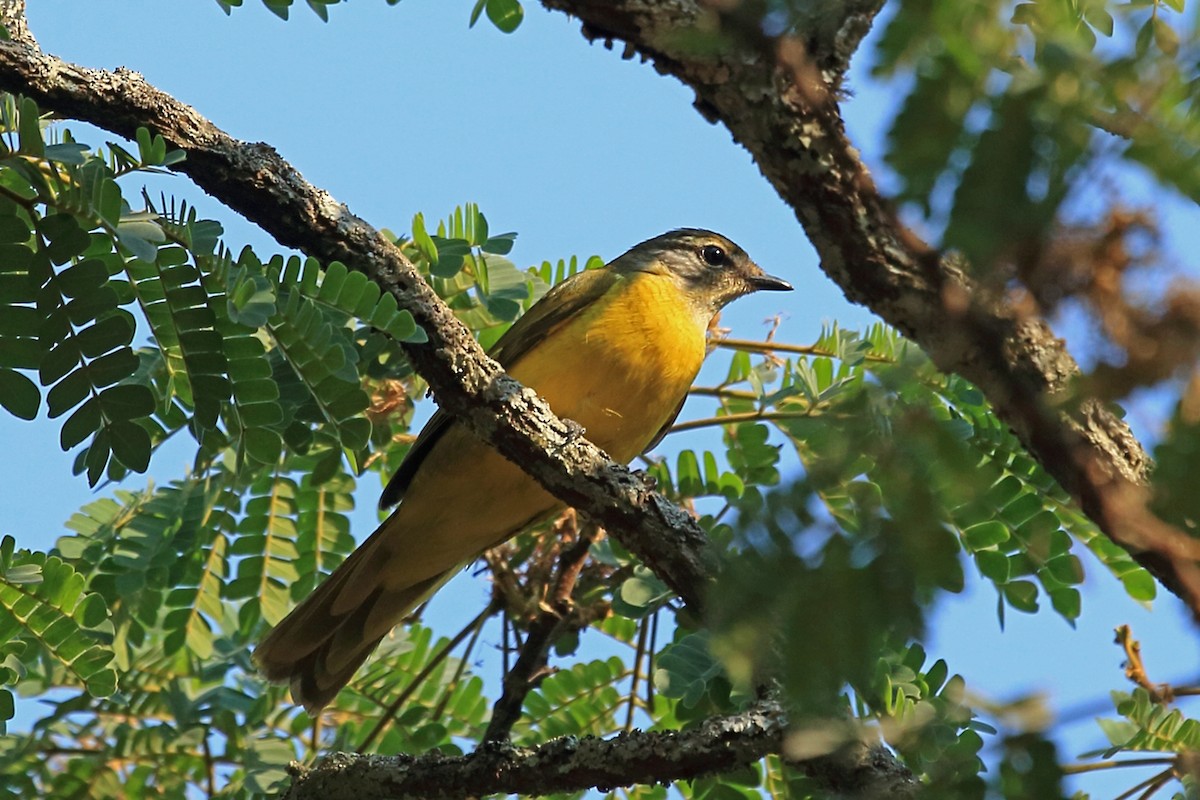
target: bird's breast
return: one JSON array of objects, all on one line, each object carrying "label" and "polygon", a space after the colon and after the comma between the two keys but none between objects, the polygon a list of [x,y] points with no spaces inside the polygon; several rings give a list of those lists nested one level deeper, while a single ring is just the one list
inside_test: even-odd
[{"label": "bird's breast", "polygon": [[538,391],[559,416],[571,419],[585,428],[587,437],[617,460],[626,463],[641,452],[671,416],[694,380],[705,354],[705,337],[708,320],[698,313],[668,277],[637,273],[626,280],[576,319],[570,322],[511,370],[514,377]]}]

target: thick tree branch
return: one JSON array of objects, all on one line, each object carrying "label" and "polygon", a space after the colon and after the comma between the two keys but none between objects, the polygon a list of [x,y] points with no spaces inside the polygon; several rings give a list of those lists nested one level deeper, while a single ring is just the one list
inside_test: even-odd
[{"label": "thick tree branch", "polygon": [[687,513],[657,493],[645,478],[618,464],[579,434],[578,427],[562,423],[537,394],[516,382],[483,353],[466,328],[438,298],[396,246],[321,189],[310,184],[268,145],[243,143],[227,135],[192,108],[151,86],[138,74],[122,68],[113,72],[83,68],[38,51],[31,43],[0,41],[0,90],[23,94],[62,116],[82,120],[130,139],[144,126],[187,154],[178,168],[204,190],[268,232],[284,246],[297,248],[327,263],[337,259],[362,272],[395,297],[400,308],[410,312],[429,337],[426,343],[405,345],[406,354],[433,389],[438,405],[462,418],[474,432],[536,478],[562,501],[587,513],[653,569],[691,607],[699,611],[710,574],[704,555],[708,537]]},{"label": "thick tree branch", "polygon": [[0,3],[0,23],[8,34],[9,38],[27,43],[36,46],[29,31],[25,10],[25,0],[5,0]]},{"label": "thick tree branch", "polygon": [[[654,491],[645,479],[615,463],[554,415],[537,395],[514,381],[480,351],[478,345],[394,245],[325,192],[311,185],[268,145],[237,142],[191,108],[154,88],[135,72],[91,70],[40,52],[32,40],[0,42],[0,89],[29,96],[45,108],[133,139],[139,127],[146,127],[188,155],[178,170],[190,176],[200,187],[274,236],[281,243],[326,261],[339,260],[366,274],[408,310],[428,335],[428,343],[405,345],[408,356],[433,388],[438,404],[465,420],[471,429],[529,472],[564,502],[587,513],[646,563],[697,613],[711,576],[706,535],[688,514]],[[292,797],[355,796],[457,796],[512,791],[531,793],[625,783],[655,782],[715,772],[753,762],[778,749],[783,723],[776,718],[752,720],[743,716],[710,722],[702,730],[679,734],[627,734],[609,742],[552,742],[505,767],[487,753],[456,760],[433,755],[414,762],[342,756],[327,767],[299,776]],[[884,750],[861,748],[851,760],[827,758],[809,763],[822,785],[854,788],[913,781],[910,774]],[[552,759],[563,763],[555,772],[547,769]],[[891,796],[888,789],[859,796]],[[351,773],[361,775],[362,781],[346,780]]]},{"label": "thick tree branch", "polygon": [[[1196,564],[1194,541],[1162,523],[1146,510],[1148,457],[1125,423],[1099,402],[1076,399],[1071,388],[1079,367],[1042,319],[1023,315],[970,278],[954,260],[935,251],[900,224],[847,137],[833,89],[846,55],[837,49],[839,41],[858,41],[864,24],[882,4],[868,0],[849,0],[841,5],[843,24],[827,17],[811,37],[770,39],[737,15],[719,16],[724,3],[705,4],[684,0],[543,0],[544,5],[580,18],[587,38],[625,41],[628,51],[650,59],[658,71],[676,77],[696,91],[696,108],[711,121],[720,121],[752,154],[766,178],[793,209],[820,255],[822,268],[852,301],[865,305],[919,344],[943,371],[956,373],[974,382],[1022,442],[1112,540],[1127,550],[1200,615],[1200,572]],[[721,27],[731,36],[719,55],[686,48],[680,31]],[[820,4],[827,14],[839,4]]]},{"label": "thick tree branch", "polygon": [[[530,749],[493,745],[459,758],[434,753],[415,758],[336,754],[313,768],[294,767],[294,781],[284,800],[378,800],[414,797],[435,800],[501,794],[529,796],[684,780],[735,769],[784,750],[786,721],[778,708],[766,702],[740,714],[708,720],[699,727],[683,732],[629,732],[608,740],[566,737]],[[836,755],[815,758],[798,765],[836,795],[875,798],[907,798],[915,796],[918,785],[909,772],[898,767],[883,748],[853,745]]]},{"label": "thick tree branch", "polygon": [[[1041,321],[1022,318],[982,292],[957,268],[900,227],[848,142],[828,82],[841,71],[879,4],[868,0],[806,42],[787,40],[732,49],[717,59],[671,50],[678,30],[696,26],[702,11],[684,0],[543,0],[584,19],[587,35],[621,39],[696,90],[700,112],[725,122],[801,220],[822,258],[822,266],[854,301],[865,303],[924,347],[940,367],[973,380],[1032,451],[1114,539],[1137,553],[1148,548],[1115,507],[1113,488],[1137,490],[1146,468],[1145,453],[1123,424],[1095,404],[1059,409],[1076,366]],[[397,299],[429,334],[429,343],[406,347],[414,365],[434,388],[438,401],[567,503],[584,510],[651,566],[688,604],[698,608],[706,582],[705,535],[690,518],[553,416],[540,398],[502,374],[389,241],[299,175],[268,146],[236,142],[190,108],[157,90],[130,71],[105,72],[73,66],[19,42],[1,42],[0,88],[28,95],[47,108],[132,138],[139,126],[150,128],[189,156],[180,169],[211,194],[272,234],[281,244],[361,270]],[[558,740],[531,751],[488,750],[455,760],[435,754],[412,760],[343,756],[298,776],[291,797],[438,797],[510,792],[533,794],[686,778],[751,763],[782,748],[783,719],[759,709],[681,733],[633,733],[610,740]],[[883,750],[863,748],[851,762],[826,758],[805,764],[832,791],[878,797],[912,795],[913,781]],[[1170,587],[1193,598],[1180,559],[1142,557]]]}]

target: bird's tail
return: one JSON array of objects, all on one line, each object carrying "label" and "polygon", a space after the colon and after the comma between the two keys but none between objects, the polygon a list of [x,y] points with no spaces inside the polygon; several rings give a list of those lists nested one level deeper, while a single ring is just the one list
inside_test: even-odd
[{"label": "bird's tail", "polygon": [[[355,578],[363,578],[357,567],[377,554],[369,541],[348,558],[333,574],[276,626],[256,649],[252,657],[266,678],[273,682],[289,682],[293,698],[314,715],[331,701],[387,633],[418,605],[434,593],[453,574],[450,570],[406,587],[395,589],[378,585],[351,608],[335,614],[338,599]],[[356,585],[354,594],[359,594],[363,588]]]}]

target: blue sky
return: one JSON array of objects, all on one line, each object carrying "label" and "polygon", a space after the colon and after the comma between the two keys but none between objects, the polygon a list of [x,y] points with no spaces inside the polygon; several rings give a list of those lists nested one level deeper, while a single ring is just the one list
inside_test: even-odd
[{"label": "blue sky", "polygon": [[[146,0],[57,0],[30,4],[31,26],[43,49],[86,66],[135,69],[239,138],[270,143],[307,177],[375,225],[405,232],[415,211],[437,219],[465,201],[478,202],[494,229],[520,232],[512,258],[521,266],[572,255],[614,257],[633,244],[675,226],[711,227],[738,241],[764,268],[795,283],[797,292],[756,296],[736,303],[723,320],[739,337],[765,334],[765,319],[784,312],[781,339],[813,341],[824,322],[859,329],[875,320],[867,310],[849,304],[817,268],[815,256],[797,222],[725,129],[707,124],[691,107],[691,92],[648,66],[583,40],[576,23],[528,3],[525,24],[509,37],[484,22],[468,30],[469,1],[411,0],[396,5],[357,3],[335,6],[326,25],[301,5],[286,24],[252,1],[228,18],[212,0],[163,3]],[[996,620],[994,591],[972,580],[964,595],[945,599],[936,611],[929,649],[992,701],[1044,690],[1057,710],[1106,700],[1109,689],[1124,688],[1112,627],[1131,622],[1155,679],[1174,680],[1197,675],[1197,640],[1177,602],[1165,596],[1150,613],[1125,598],[1118,583],[1085,556],[1091,580],[1084,586],[1083,616],[1074,630],[1051,612],[1030,616],[1010,612],[1003,633]],[[0,532],[14,534],[21,546],[47,547],[64,531],[62,523],[94,494],[70,473],[71,455],[59,452],[57,422],[23,423],[3,416],[0,437],[11,455],[0,464]],[[878,166],[881,140],[897,95],[852,72],[847,114],[852,135],[869,163]],[[151,189],[183,195],[226,225],[226,240],[235,250],[247,242],[266,255],[280,248],[178,177],[156,181]],[[434,614],[455,626],[474,616],[486,589],[482,581],[465,576],[435,601]],[[1090,715],[1064,731],[1066,756],[1103,745]],[[1196,234],[1182,223],[1185,206],[1166,196],[1170,243],[1182,253]],[[355,535],[363,538],[373,527],[377,487],[367,484],[360,493]],[[163,452],[150,467],[159,482],[183,474],[187,453]],[[1104,776],[1076,784],[1104,796],[1137,780]],[[1140,429],[1151,432],[1160,423],[1152,406],[1133,415]],[[1132,193],[1152,195],[1153,187],[1134,175],[1121,177]],[[72,124],[82,142],[99,144],[112,137]]]}]

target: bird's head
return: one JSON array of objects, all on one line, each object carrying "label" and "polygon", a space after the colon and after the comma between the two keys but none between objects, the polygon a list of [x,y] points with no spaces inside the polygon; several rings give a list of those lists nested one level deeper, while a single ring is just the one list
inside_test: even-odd
[{"label": "bird's head", "polygon": [[780,291],[794,288],[787,282],[767,274],[735,243],[723,236],[708,230],[685,228],[668,232],[638,244],[612,263],[611,268],[621,272],[642,272],[670,276],[696,305],[697,311],[714,314],[732,300],[755,291],[765,290]]}]

